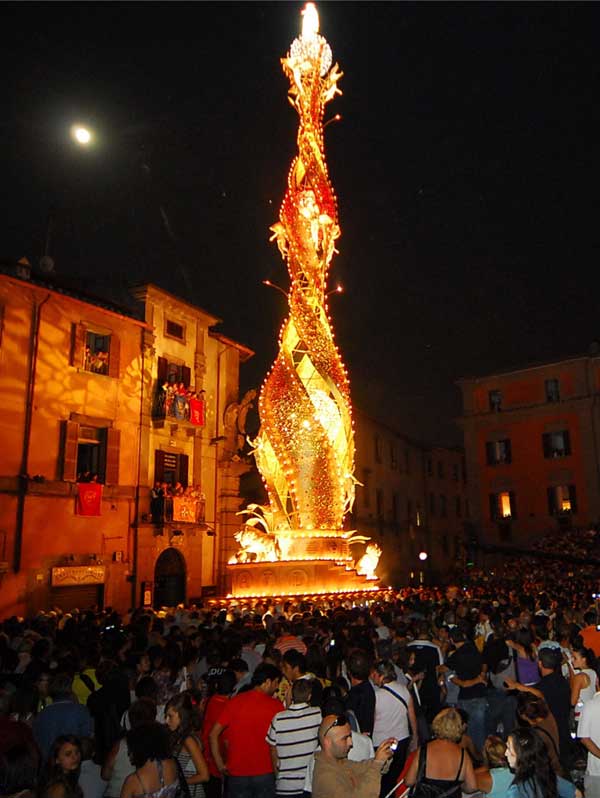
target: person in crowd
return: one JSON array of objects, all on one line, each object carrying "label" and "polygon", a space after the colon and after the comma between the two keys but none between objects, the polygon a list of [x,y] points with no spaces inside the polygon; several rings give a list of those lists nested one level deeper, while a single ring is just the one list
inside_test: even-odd
[{"label": "person in crowd", "polygon": [[92,736],[94,731],[91,717],[87,708],[81,705],[76,701],[72,692],[72,677],[66,673],[58,673],[52,679],[49,690],[52,703],[36,716],[32,725],[34,738],[40,749],[43,760],[47,761],[54,741],[61,735],[73,735],[79,738]]},{"label": "person in crowd", "polygon": [[536,684],[539,680],[540,676],[537,659],[537,649],[535,645],[533,635],[529,627],[520,627],[516,631],[509,633],[506,637],[506,642],[508,646],[516,655],[515,665],[516,669],[516,678],[522,685],[529,686]]},{"label": "person in crowd", "polygon": [[235,657],[230,660],[228,667],[235,674],[236,680],[236,685],[233,694],[236,695],[250,688],[252,677],[247,662],[240,657]]},{"label": "person in crowd", "polygon": [[43,790],[45,798],[84,798],[84,793],[78,782],[79,778],[81,761],[81,746],[80,739],[73,735],[60,735],[54,741],[50,748]]},{"label": "person in crowd", "polygon": [[513,777],[506,758],[506,742],[497,736],[491,735],[486,738],[483,748],[483,765],[475,770],[475,775],[478,789],[487,798],[504,798],[508,789],[512,783]]},{"label": "person in crowd", "polygon": [[302,639],[302,624],[295,624],[293,628],[287,621],[281,621],[279,625],[280,634],[274,645],[276,649],[280,651],[283,656],[289,649],[295,649],[305,656],[308,648]]},{"label": "person in crowd", "polygon": [[506,755],[508,763],[514,774],[513,782],[505,794],[509,798],[583,798],[581,793],[574,784],[556,775],[549,758],[546,746],[532,728],[517,728],[509,735],[507,740]]},{"label": "person in crowd", "polygon": [[[212,756],[220,773],[227,778],[227,798],[267,795],[275,792],[275,778],[272,761],[266,737],[271,722],[276,713],[283,709],[282,703],[272,697],[278,688],[282,673],[275,666],[264,663],[256,668],[252,680],[252,689],[239,695],[227,702],[209,734],[209,740]],[[225,761],[219,743],[220,735],[226,731],[228,744]]]},{"label": "person in crowd", "polygon": [[450,630],[450,638],[455,647],[455,651],[447,658],[447,667],[456,674],[451,678],[459,687],[457,707],[464,710],[468,716],[468,733],[478,751],[482,749],[485,738],[487,703],[485,680],[479,678],[484,668],[481,655],[474,643],[468,639],[463,629],[458,625]]},{"label": "person in crowd", "polygon": [[346,702],[346,708],[354,714],[359,726],[358,731],[369,735],[373,734],[375,715],[375,693],[374,688],[369,679],[371,671],[371,660],[368,654],[359,648],[350,653],[347,659],[347,668],[351,686]]},{"label": "person in crowd", "polygon": [[82,648],[79,655],[78,669],[74,676],[72,686],[73,692],[80,704],[86,705],[90,694],[101,688],[96,676],[96,661],[95,651],[91,649]]},{"label": "person in crowd", "polygon": [[462,791],[469,793],[478,790],[472,762],[469,756],[459,744],[466,727],[459,712],[453,708],[446,708],[437,714],[431,724],[434,739],[419,748],[415,757],[412,761],[404,778],[405,783],[410,786],[414,785],[419,781],[447,792],[447,798],[460,798]]},{"label": "person in crowd", "polygon": [[19,743],[0,752],[0,794],[5,798],[35,798],[37,793],[40,764],[39,752],[34,744]]},{"label": "person in crowd", "polygon": [[374,666],[371,677],[377,688],[375,692],[376,704],[372,740],[376,750],[385,739],[395,738],[397,742],[390,765],[381,780],[381,796],[385,796],[397,781],[405,763],[411,742],[414,750],[419,744],[417,720],[413,699],[407,687],[398,680],[393,660],[379,660]]},{"label": "person in crowd", "polygon": [[439,646],[432,642],[428,623],[424,621],[418,621],[415,639],[409,642],[407,647],[410,651],[414,651],[416,656],[414,667],[415,672],[425,674],[418,688],[421,704],[425,710],[426,718],[428,722],[437,714],[441,705],[440,687],[438,681],[438,669],[443,663],[443,657]]},{"label": "person in crowd", "polygon": [[569,679],[571,694],[571,705],[574,711],[575,724],[579,723],[581,712],[585,703],[593,698],[599,685],[598,676],[598,662],[593,650],[582,645],[577,644],[572,647],[572,657],[567,659],[569,670]]},{"label": "person in crowd", "polygon": [[167,726],[171,733],[172,750],[178,761],[189,788],[190,798],[204,798],[204,782],[208,782],[209,776],[208,767],[203,753],[201,741],[195,732],[199,724],[199,720],[195,718],[196,710],[189,694],[184,692],[172,698],[166,706],[165,717]]},{"label": "person in crowd", "polygon": [[600,798],[600,691],[590,701],[586,702],[583,708],[579,725],[578,732],[581,742],[587,751],[587,760],[584,781],[586,798]]},{"label": "person in crowd", "polygon": [[107,658],[100,663],[96,672],[96,677],[101,687],[89,695],[87,705],[94,721],[97,760],[103,764],[108,753],[121,734],[121,719],[124,713],[128,709],[130,702],[129,683],[124,668],[115,660]]},{"label": "person in crowd", "polygon": [[557,775],[564,775],[559,756],[559,736],[556,722],[548,707],[545,699],[528,692],[523,692],[518,694],[517,707],[517,713],[520,725],[534,729],[543,741],[547,749],[552,766]]},{"label": "person in crowd", "polygon": [[[225,705],[231,698],[236,682],[235,676],[232,671],[226,670],[218,677],[214,694],[208,698],[205,708],[201,731],[201,736],[203,751],[209,771],[209,779],[205,787],[206,798],[221,798],[223,791],[223,777],[216,764],[211,751],[209,739],[209,734],[222,711]],[[224,762],[226,758],[226,730],[219,739],[220,751]]]},{"label": "person in crowd", "polygon": [[266,738],[270,751],[274,771],[276,775],[276,795],[281,798],[301,798],[305,781],[308,761],[312,758],[318,742],[318,731],[322,718],[321,709],[310,705],[312,681],[307,679],[297,679],[292,685],[290,706],[273,717]]},{"label": "person in crowd", "polygon": [[126,739],[129,756],[135,771],[125,778],[120,794],[120,798],[175,798],[180,788],[180,784],[177,765],[172,755],[168,729],[162,725],[154,722],[137,725],[128,732]]},{"label": "person in crowd", "polygon": [[[106,783],[105,798],[119,798],[124,781],[134,770],[129,757],[126,739],[126,732],[124,731],[119,739],[114,744],[107,756],[101,770],[101,777]],[[150,698],[141,698],[133,702],[128,712],[129,725],[128,730],[137,726],[154,722],[156,715],[156,705]]]},{"label": "person in crowd", "polygon": [[106,782],[102,777],[100,766],[94,761],[95,745],[93,738],[85,737],[80,740],[81,746],[81,764],[78,782],[85,798],[101,798],[105,795]]},{"label": "person in crowd", "polygon": [[352,747],[352,731],[346,715],[326,715],[320,725],[318,737],[321,750],[315,754],[315,759],[312,786],[312,798],[376,798],[380,795],[381,772],[384,765],[393,755],[392,746],[396,742],[393,737],[382,742],[373,759],[359,762],[349,760],[348,755]]}]

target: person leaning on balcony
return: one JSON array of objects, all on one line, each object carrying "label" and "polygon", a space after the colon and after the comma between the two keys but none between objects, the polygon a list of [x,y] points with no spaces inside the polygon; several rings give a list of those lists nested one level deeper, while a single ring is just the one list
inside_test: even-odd
[{"label": "person leaning on balcony", "polygon": [[380,744],[373,759],[357,762],[348,760],[348,754],[352,747],[352,731],[346,715],[326,715],[319,728],[319,742],[322,749],[316,753],[312,786],[312,798],[375,798],[379,795],[382,769],[385,762],[393,756],[390,746],[395,742],[394,738],[387,739]]}]

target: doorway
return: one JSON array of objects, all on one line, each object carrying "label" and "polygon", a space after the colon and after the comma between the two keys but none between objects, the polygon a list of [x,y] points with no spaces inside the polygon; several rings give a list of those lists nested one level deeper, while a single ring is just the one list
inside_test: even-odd
[{"label": "doorway", "polygon": [[156,562],[154,576],[154,608],[159,610],[161,606],[175,606],[180,603],[184,603],[186,598],[186,575],[185,560],[179,551],[171,547],[166,549],[161,553]]}]

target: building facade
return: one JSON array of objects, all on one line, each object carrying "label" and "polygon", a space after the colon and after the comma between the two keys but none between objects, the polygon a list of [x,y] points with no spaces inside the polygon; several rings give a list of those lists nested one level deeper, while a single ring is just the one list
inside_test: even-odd
[{"label": "building facade", "polygon": [[[463,451],[459,448],[428,447],[355,409],[355,475],[358,482],[351,526],[362,534],[369,535],[383,549],[378,572],[384,584],[415,584],[422,580],[433,582],[461,561],[464,553],[465,523],[469,521],[470,510],[466,492],[466,476]],[[421,553],[427,553],[427,560],[419,559]]]},{"label": "building facade", "polygon": [[[239,477],[245,467],[237,453],[242,432],[238,388],[239,364],[253,353],[212,330],[218,319],[152,286],[139,287],[137,295],[143,306],[140,315],[65,289],[51,276],[32,276],[28,264],[21,263],[0,273],[1,336],[0,341],[0,433],[4,454],[0,477],[0,616],[29,613],[55,604],[64,608],[102,604],[123,610],[133,605],[190,599],[218,589],[221,560],[226,558],[227,539],[235,532]],[[184,497],[151,504],[154,481],[190,488]]]},{"label": "building facade", "polygon": [[595,354],[458,381],[463,397],[462,423],[469,479],[469,497],[479,543],[523,545],[551,530],[597,523],[600,518],[600,357]]}]

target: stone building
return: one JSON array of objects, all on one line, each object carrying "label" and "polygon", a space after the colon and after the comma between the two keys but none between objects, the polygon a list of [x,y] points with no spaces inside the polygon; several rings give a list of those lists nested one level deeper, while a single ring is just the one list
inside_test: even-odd
[{"label": "stone building", "polygon": [[[142,304],[140,313],[83,294],[52,275],[33,275],[28,263],[4,266],[0,275],[0,438],[4,452],[0,472],[0,616],[29,613],[55,604],[64,608],[102,604],[123,610],[139,603],[191,598],[226,587],[218,582],[229,538],[237,527],[239,476],[246,467],[239,455],[245,405],[238,404],[238,368],[253,352],[213,330],[219,319],[153,286],[139,287],[135,294]],[[151,507],[151,488],[155,480],[196,486],[196,494]],[[161,386],[178,382],[177,409],[164,401],[168,391]],[[195,415],[190,421],[190,400]]]},{"label": "stone building", "polygon": [[[355,409],[355,475],[358,481],[352,524],[359,532],[371,536],[380,546],[383,552],[378,569],[383,583],[398,584],[416,583],[422,579],[432,581],[462,559],[464,552],[464,529],[470,513],[466,492],[466,476],[463,452],[461,448],[429,447]],[[418,559],[421,552],[427,553],[427,560]]]},{"label": "stone building", "polygon": [[463,397],[462,423],[469,477],[469,496],[479,542],[507,545],[526,545],[533,539],[553,529],[597,523],[600,517],[600,356],[595,349],[589,355],[529,366],[495,374],[462,379],[459,383]]}]

